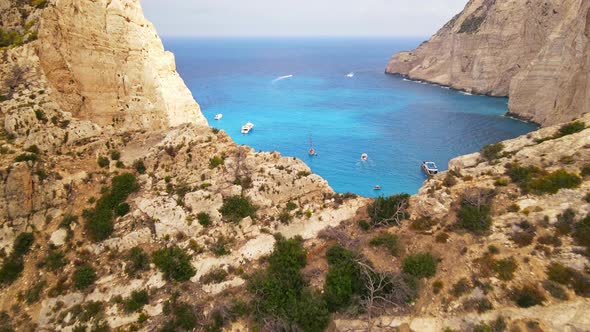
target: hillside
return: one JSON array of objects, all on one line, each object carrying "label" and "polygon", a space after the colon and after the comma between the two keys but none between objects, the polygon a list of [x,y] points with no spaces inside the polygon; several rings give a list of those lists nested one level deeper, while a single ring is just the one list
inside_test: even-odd
[{"label": "hillside", "polygon": [[415,50],[394,55],[386,67],[387,73],[404,75],[412,79],[427,81],[474,93],[495,96],[510,96],[509,110],[512,115],[544,125],[552,125],[572,120],[589,111],[590,81],[589,69],[590,4],[583,0],[561,1],[543,1],[471,0],[463,10],[427,41],[423,43]]}]

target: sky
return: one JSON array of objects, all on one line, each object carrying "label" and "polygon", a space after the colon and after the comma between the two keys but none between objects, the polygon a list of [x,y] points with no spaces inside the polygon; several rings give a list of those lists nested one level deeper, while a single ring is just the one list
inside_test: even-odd
[{"label": "sky", "polygon": [[140,0],[147,18],[153,22],[161,36],[210,36],[214,37],[225,36],[370,36],[421,37],[433,34],[464,7],[468,0]]}]

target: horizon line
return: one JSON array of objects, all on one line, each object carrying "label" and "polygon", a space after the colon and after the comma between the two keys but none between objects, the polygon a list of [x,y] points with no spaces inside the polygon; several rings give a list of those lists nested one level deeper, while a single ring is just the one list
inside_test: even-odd
[{"label": "horizon line", "polygon": [[431,36],[411,35],[413,36],[390,35],[188,35],[166,34],[159,34],[160,37],[165,38],[209,38],[207,39],[216,38],[245,38],[243,39],[253,38],[315,38],[319,39],[324,38],[388,38],[411,39],[425,38],[429,39]]}]

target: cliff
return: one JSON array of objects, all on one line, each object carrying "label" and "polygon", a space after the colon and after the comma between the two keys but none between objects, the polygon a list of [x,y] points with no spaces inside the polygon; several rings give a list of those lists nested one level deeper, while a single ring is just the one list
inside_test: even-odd
[{"label": "cliff", "polygon": [[496,96],[510,96],[509,110],[513,115],[545,125],[550,125],[571,120],[589,111],[590,77],[588,68],[590,56],[589,41],[590,4],[583,0],[537,2],[533,1],[483,0],[471,0],[462,12],[456,16],[427,41],[413,51],[399,53],[393,56],[386,68],[387,73],[405,75],[412,79],[428,81],[475,93]]}]

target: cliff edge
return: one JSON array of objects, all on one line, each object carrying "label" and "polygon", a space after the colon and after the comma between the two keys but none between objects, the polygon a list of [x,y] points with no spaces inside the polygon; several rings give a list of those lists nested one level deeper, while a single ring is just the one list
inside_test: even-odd
[{"label": "cliff edge", "polygon": [[413,79],[427,81],[474,93],[495,96],[510,96],[509,110],[513,115],[547,126],[571,120],[590,110],[588,99],[590,95],[590,51],[589,47],[590,27],[590,2],[582,0],[537,2],[533,1],[486,0],[471,0],[462,12],[456,16],[427,41],[422,44],[415,50],[394,55],[387,66],[386,73],[403,75]]}]

